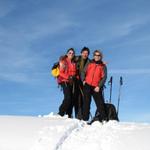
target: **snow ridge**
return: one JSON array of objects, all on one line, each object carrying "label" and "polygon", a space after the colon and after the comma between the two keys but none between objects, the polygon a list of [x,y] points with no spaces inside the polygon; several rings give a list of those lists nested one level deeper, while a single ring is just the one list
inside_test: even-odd
[{"label": "snow ridge", "polygon": [[62,136],[59,141],[56,145],[56,150],[57,150],[61,149],[62,145],[66,142],[64,141],[67,141],[72,134],[72,133],[77,132],[79,132],[82,128],[83,123],[82,123],[78,121],[77,122],[72,125],[73,126],[68,126],[65,130],[64,134]]}]

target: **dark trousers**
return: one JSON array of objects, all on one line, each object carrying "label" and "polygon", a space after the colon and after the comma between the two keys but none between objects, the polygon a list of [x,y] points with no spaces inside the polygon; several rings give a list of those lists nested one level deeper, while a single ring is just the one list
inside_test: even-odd
[{"label": "dark trousers", "polygon": [[80,79],[79,84],[79,88],[78,101],[78,119],[80,119],[80,121],[83,117],[83,104],[84,96],[83,87],[83,83]]},{"label": "dark trousers", "polygon": [[80,106],[79,101],[80,94],[79,87],[79,81],[77,80],[75,80],[74,83],[73,87],[74,85],[73,89],[75,89],[73,91],[75,92],[72,92],[72,102],[67,111],[66,113],[71,119],[73,116],[73,111],[74,109],[74,114],[75,118],[80,118],[78,117],[79,115],[79,110]]},{"label": "dark trousers", "polygon": [[[77,100],[77,96],[78,90],[77,92],[76,84],[74,83],[69,83],[63,82],[65,83],[61,83],[61,86],[63,90],[64,98],[62,103],[59,108],[59,112],[58,114],[62,116],[64,116],[66,114],[71,118],[72,116],[73,106],[77,106],[76,102]],[[76,107],[75,107],[75,111],[76,113],[78,108]]]},{"label": "dark trousers", "polygon": [[89,119],[90,109],[91,101],[91,97],[93,96],[97,109],[97,110],[99,113],[99,120],[105,120],[106,116],[105,108],[104,103],[104,99],[102,93],[102,92],[101,88],[99,92],[95,92],[94,89],[96,87],[91,86],[87,84],[85,84],[83,88],[84,94],[83,109],[83,120],[88,121]]}]

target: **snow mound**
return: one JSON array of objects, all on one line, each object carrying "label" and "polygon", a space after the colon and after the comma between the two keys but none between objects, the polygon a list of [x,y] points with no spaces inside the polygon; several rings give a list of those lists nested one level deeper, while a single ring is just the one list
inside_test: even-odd
[{"label": "snow mound", "polygon": [[48,115],[36,117],[25,117],[19,116],[21,117],[11,116],[0,116],[0,150],[75,150],[79,149],[86,150],[127,150],[125,149],[132,150],[149,150],[150,144],[149,145],[150,133],[150,124],[134,123],[130,123],[111,121],[104,123],[94,122],[91,126],[86,124],[86,122],[75,119],[69,119],[67,116],[61,117],[52,113]]}]

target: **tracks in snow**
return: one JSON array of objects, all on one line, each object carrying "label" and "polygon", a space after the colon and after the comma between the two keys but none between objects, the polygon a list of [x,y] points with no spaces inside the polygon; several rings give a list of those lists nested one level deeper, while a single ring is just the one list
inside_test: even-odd
[{"label": "tracks in snow", "polygon": [[76,132],[82,129],[82,127],[85,123],[82,121],[81,121],[74,119],[74,120],[62,117],[54,118],[50,117],[52,118],[46,118],[46,126],[45,126],[39,131],[37,139],[31,149],[32,150],[60,150],[65,141],[70,137],[73,132]]},{"label": "tracks in snow", "polygon": [[63,145],[67,140],[68,138],[69,140],[69,138],[72,134],[80,131],[84,125],[84,123],[79,121],[77,122],[72,126],[68,127],[68,128],[64,133],[62,137],[60,139],[56,145],[56,149],[54,150],[61,150]]},{"label": "tracks in snow", "polygon": [[100,150],[104,150],[107,146],[107,150],[111,150],[111,146],[113,142],[113,139],[118,139],[117,133],[116,135],[115,132],[114,134],[115,130],[111,128],[117,127],[112,124],[108,123],[107,123],[103,125],[102,124],[98,122],[94,122],[91,126],[86,124],[85,122],[74,119],[63,118],[57,117],[59,118],[52,118],[52,117],[46,119],[46,126],[45,126],[39,131],[39,135],[32,149],[30,150],[73,150],[80,149],[84,150],[87,149]]}]

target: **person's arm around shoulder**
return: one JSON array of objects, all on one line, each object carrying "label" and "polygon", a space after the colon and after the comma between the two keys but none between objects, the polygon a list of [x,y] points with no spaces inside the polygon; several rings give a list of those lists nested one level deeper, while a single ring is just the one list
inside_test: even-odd
[{"label": "person's arm around shoulder", "polygon": [[59,64],[60,76],[64,78],[64,79],[68,79],[68,75],[66,71],[67,67],[67,62],[66,64],[65,56],[61,57],[60,56]]}]

